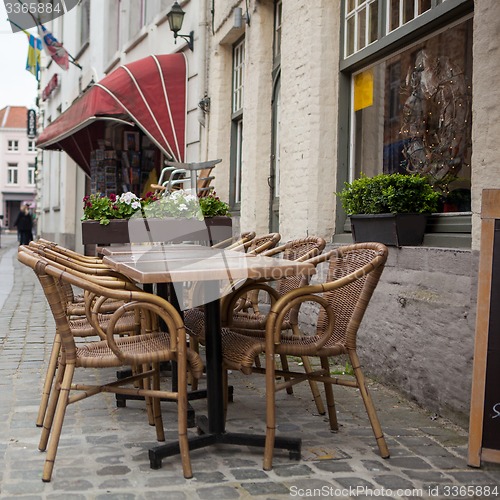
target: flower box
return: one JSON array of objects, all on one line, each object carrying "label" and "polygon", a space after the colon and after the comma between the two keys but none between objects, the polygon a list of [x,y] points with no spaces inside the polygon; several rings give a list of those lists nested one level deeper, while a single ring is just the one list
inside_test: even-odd
[{"label": "flower box", "polygon": [[192,241],[210,245],[232,237],[232,218],[224,216],[208,217],[201,221],[197,219],[165,218],[151,218],[113,219],[105,226],[96,221],[88,220],[82,222],[82,240],[84,245],[91,244],[101,245],[149,242],[179,242]]}]

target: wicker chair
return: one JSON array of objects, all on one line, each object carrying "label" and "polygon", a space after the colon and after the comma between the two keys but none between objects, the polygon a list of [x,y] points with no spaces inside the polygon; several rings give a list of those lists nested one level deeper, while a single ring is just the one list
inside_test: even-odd
[{"label": "wicker chair", "polygon": [[256,232],[245,232],[235,239],[235,237],[225,240],[213,245],[213,248],[220,248],[225,250],[229,250],[246,251],[251,244],[256,235]]},{"label": "wicker chair", "polygon": [[[69,322],[70,330],[74,337],[79,338],[98,337],[99,340],[104,340],[107,327],[111,318],[111,313],[117,310],[123,302],[104,297],[99,298],[89,293],[77,299],[73,292],[73,288],[68,282],[58,281],[56,285]],[[116,273],[109,273],[110,277],[102,271],[98,276],[93,274],[89,275],[87,271],[92,272],[91,268],[83,268],[86,272],[81,272],[82,268],[79,264],[75,265],[73,259],[69,257],[59,258],[58,252],[51,252],[45,244],[31,242],[29,248],[23,250],[33,252],[52,262],[53,266],[63,271],[72,270],[81,277],[112,288],[141,291],[125,278],[121,280],[116,277]],[[39,409],[36,421],[37,427],[42,427],[56,371],[61,345],[60,338],[56,333],[45,377]],[[126,334],[134,333],[136,327],[134,314],[130,312],[121,316],[114,328],[115,333]],[[99,314],[92,316],[91,309],[99,299]],[[150,422],[153,416],[149,411]]]},{"label": "wicker chair", "polygon": [[[97,276],[114,277],[122,281],[130,281],[126,277],[112,270],[98,258],[92,257],[88,257],[46,240],[40,239],[39,240],[30,242],[30,247],[36,249],[37,252],[48,259],[84,273]],[[69,314],[80,316],[85,315],[84,295],[75,294],[73,288],[67,284],[62,284],[67,300],[67,310]],[[103,312],[107,311],[112,312],[117,308],[113,301],[108,301],[102,308]]]},{"label": "wicker chair", "polygon": [[[102,392],[140,395],[151,401],[158,441],[165,440],[161,415],[160,398],[176,400],[178,411],[178,435],[184,478],[192,477],[187,431],[187,374],[188,368],[194,377],[202,376],[203,365],[198,354],[187,348],[185,329],[181,318],[173,306],[157,296],[143,292],[118,290],[87,280],[71,270],[63,271],[52,263],[21,246],[18,255],[19,261],[33,269],[41,284],[55,320],[57,333],[60,337],[62,346],[56,379],[45,418],[39,449],[48,451],[41,479],[46,482],[51,480],[56,454],[67,407],[71,404]],[[76,345],[57,285],[57,281],[64,281],[95,295],[124,301],[112,316],[104,340],[83,345]],[[133,370],[134,376],[100,385],[76,384],[72,382],[77,368],[109,368],[129,365]],[[174,392],[161,391],[159,385],[159,364],[163,361],[176,361],[179,388]],[[114,327],[121,316],[133,311],[138,319],[136,335],[123,338],[115,336]],[[122,386],[143,380],[143,388],[128,388]],[[161,319],[169,331],[161,332],[158,327]],[[97,303],[92,313],[98,314]]]},{"label": "wicker chair", "polygon": [[[387,247],[378,243],[360,243],[339,248],[329,253],[330,264],[326,283],[299,287],[278,298],[272,307],[267,319],[265,339],[250,336],[226,329],[222,337],[225,369],[238,369],[247,374],[265,370],[254,366],[254,358],[261,353],[266,353],[266,370],[267,428],[263,467],[266,471],[272,469],[272,462],[276,424],[275,392],[305,380],[314,380],[324,383],[331,430],[338,430],[332,384],[345,385],[359,389],[382,457],[389,458],[389,453],[374,406],[367,388],[356,350],[356,338],[358,329],[370,299],[382,273],[387,257]],[[317,303],[320,308],[315,335],[296,335],[286,338],[282,334],[282,326],[289,312],[304,302]],[[273,362],[276,354],[320,357],[321,369],[304,373],[276,370]],[[330,376],[329,358],[347,353],[353,368],[355,379]],[[276,384],[276,375],[286,377],[285,381]]]},{"label": "wicker chair", "polygon": [[[259,295],[259,289],[252,291],[253,284],[251,284],[243,290],[225,298],[222,307],[222,321],[228,328],[241,334],[264,339],[267,317],[261,310],[258,299]],[[295,261],[308,261],[316,266],[327,259],[327,256],[321,254],[327,244],[323,238],[310,236],[305,238],[293,240],[267,251],[263,255],[276,257],[280,256],[284,259]],[[309,277],[299,276],[292,276],[278,280],[274,288],[277,292],[278,297],[282,296],[292,290],[308,284]],[[298,315],[299,307],[297,306],[288,312],[281,326],[283,335],[289,335],[291,331],[296,335],[301,334],[298,325]],[[319,414],[325,414],[325,409],[316,382],[309,379],[311,391]],[[251,297],[249,301],[250,306],[243,310],[237,306],[242,292],[246,297]],[[288,360],[286,354],[280,354],[282,371],[289,372]],[[306,372],[313,372],[307,356],[301,356],[302,362]],[[261,367],[258,355],[255,359],[256,367]],[[288,394],[293,394],[293,389],[290,385],[286,390]],[[290,377],[285,376],[285,381]]]}]

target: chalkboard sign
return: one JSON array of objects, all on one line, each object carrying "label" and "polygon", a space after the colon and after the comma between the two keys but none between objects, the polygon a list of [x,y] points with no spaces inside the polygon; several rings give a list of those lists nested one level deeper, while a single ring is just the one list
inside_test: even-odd
[{"label": "chalkboard sign", "polygon": [[483,461],[500,463],[500,190],[483,190],[481,216],[481,240],[478,285],[477,308],[473,377],[469,433],[469,465],[479,467]]}]

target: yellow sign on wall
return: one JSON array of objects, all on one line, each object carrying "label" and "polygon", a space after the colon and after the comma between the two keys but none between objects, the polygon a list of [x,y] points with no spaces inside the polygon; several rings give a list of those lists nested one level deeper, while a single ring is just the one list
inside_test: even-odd
[{"label": "yellow sign on wall", "polygon": [[372,70],[368,70],[362,72],[354,77],[354,110],[357,111],[362,109],[373,105],[373,75]]}]

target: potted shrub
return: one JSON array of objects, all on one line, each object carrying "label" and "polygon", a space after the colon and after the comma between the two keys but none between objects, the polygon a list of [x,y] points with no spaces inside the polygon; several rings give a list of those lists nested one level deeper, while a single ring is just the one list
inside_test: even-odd
[{"label": "potted shrub", "polygon": [[397,173],[393,174],[381,174],[371,178],[364,175],[350,183],[346,183],[344,188],[338,195],[346,212],[350,216],[354,242],[376,241],[392,246],[417,245],[422,244],[426,223],[426,215],[436,211],[439,198],[439,194],[434,191],[427,178],[420,175],[407,175]]},{"label": "potted shrub", "polygon": [[180,189],[167,196],[157,196],[149,192],[145,198],[140,198],[129,191],[119,196],[114,194],[107,196],[93,194],[84,198],[84,214],[82,218],[82,239],[84,244],[102,244],[140,242],[171,242],[191,240],[196,241],[206,241],[210,244],[231,237],[232,229],[229,206],[213,193],[201,198]]}]

